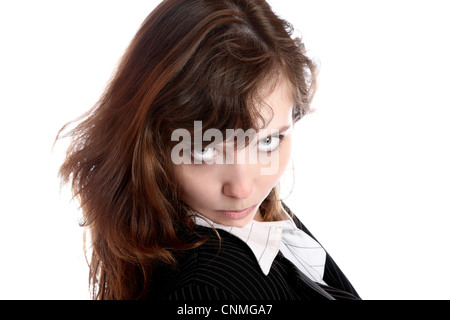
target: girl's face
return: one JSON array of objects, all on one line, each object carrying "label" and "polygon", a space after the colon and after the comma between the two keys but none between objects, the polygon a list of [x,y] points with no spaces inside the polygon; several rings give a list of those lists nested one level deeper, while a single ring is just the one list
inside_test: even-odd
[{"label": "girl's face", "polygon": [[[261,220],[259,206],[277,183],[285,170],[290,160],[293,125],[292,116],[293,101],[291,87],[287,81],[283,80],[265,97],[264,102],[270,106],[273,111],[273,116],[265,128],[257,132],[256,136],[248,146],[234,150],[234,142],[225,142],[213,148],[207,148],[191,154],[194,158],[203,162],[199,164],[193,163],[183,163],[176,166],[176,172],[182,187],[182,200],[193,209],[212,221],[223,225],[241,227],[249,223],[252,219]],[[226,155],[227,161],[211,163],[219,155]],[[234,157],[234,161],[230,161],[229,153]],[[269,121],[269,115],[266,111],[267,117]]]}]

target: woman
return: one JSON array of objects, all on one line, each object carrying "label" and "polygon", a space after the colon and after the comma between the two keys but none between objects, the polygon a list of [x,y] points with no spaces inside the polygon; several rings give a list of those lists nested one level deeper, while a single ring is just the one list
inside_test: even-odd
[{"label": "woman", "polygon": [[355,290],[325,251],[278,197],[278,182],[289,161],[293,126],[308,111],[315,85],[315,66],[305,54],[301,39],[291,39],[291,25],[277,17],[264,0],[165,0],[147,17],[129,46],[115,74],[98,103],[69,134],[72,140],[60,172],[64,182],[71,182],[74,195],[80,203],[91,238],[90,282],[94,299],[310,299],[359,298]]}]

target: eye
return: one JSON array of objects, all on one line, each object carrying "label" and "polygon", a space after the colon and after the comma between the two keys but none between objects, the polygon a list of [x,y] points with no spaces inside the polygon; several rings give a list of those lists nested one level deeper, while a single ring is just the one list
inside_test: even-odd
[{"label": "eye", "polygon": [[276,151],[279,147],[281,140],[285,137],[282,135],[278,136],[269,136],[263,139],[258,142],[258,147],[259,151],[264,152],[269,152]]},{"label": "eye", "polygon": [[[197,160],[202,162],[206,162],[214,160],[218,155],[219,154],[217,150],[214,148],[205,148],[201,149],[194,149],[192,153],[192,157]],[[196,162],[195,162],[193,163],[198,163]]]}]

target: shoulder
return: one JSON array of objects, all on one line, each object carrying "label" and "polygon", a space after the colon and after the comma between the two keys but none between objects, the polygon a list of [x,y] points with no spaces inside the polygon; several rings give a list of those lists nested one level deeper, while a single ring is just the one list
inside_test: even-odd
[{"label": "shoulder", "polygon": [[217,230],[219,237],[213,229],[198,226],[199,235],[208,239],[205,243],[195,249],[190,250],[178,257],[178,264],[176,268],[162,268],[155,273],[156,282],[152,288],[154,292],[152,296],[158,299],[171,300],[222,300],[245,299],[250,300],[273,299],[284,299],[290,297],[285,288],[280,287],[283,283],[282,266],[273,270],[266,276],[262,273],[257,260],[251,250],[243,241],[223,230]]},{"label": "shoulder", "polygon": [[177,267],[173,269],[169,268],[165,268],[159,271],[164,278],[164,285],[157,288],[165,299],[181,299],[185,300],[194,299],[232,299],[247,295],[249,290],[248,287],[252,287],[250,279],[255,277],[254,273],[259,273],[257,261],[254,258],[250,249],[239,239],[222,230],[217,230],[219,237],[214,230],[202,227],[197,228],[199,236],[208,238],[206,242],[197,248],[184,252],[178,259]]}]

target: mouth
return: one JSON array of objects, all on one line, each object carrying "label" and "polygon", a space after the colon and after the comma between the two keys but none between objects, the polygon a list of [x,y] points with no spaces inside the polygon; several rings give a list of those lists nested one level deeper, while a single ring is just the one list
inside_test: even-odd
[{"label": "mouth", "polygon": [[254,211],[257,207],[257,205],[254,205],[254,206],[241,210],[220,210],[219,212],[229,218],[233,220],[238,220],[242,219],[246,217],[250,214],[254,212]]}]

